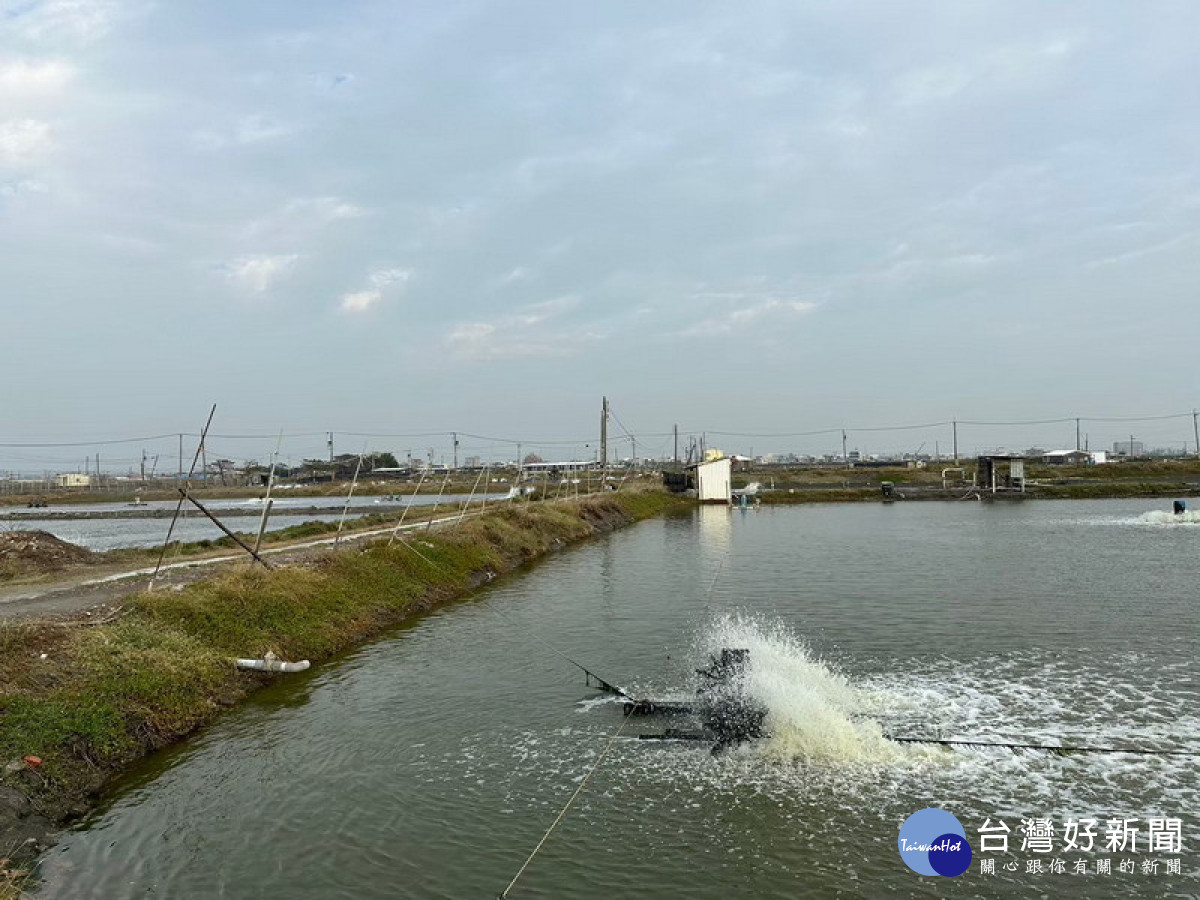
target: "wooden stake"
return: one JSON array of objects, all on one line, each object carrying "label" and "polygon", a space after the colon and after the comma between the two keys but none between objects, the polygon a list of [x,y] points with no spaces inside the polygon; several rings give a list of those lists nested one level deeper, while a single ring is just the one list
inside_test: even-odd
[{"label": "wooden stake", "polygon": [[[180,490],[183,495],[178,503],[161,550],[160,555],[148,586],[148,590],[153,588],[153,584],[159,573],[176,524],[186,497],[186,491]],[[209,429],[217,407],[214,403],[200,437],[200,441],[188,473],[188,480],[185,484],[185,488],[190,486],[190,478],[199,459]],[[182,434],[180,434],[180,472],[182,475]]]},{"label": "wooden stake", "polygon": [[198,501],[183,488],[179,488],[181,499],[189,501],[194,505],[222,531],[237,544],[265,567],[269,569],[271,566],[253,549],[246,544]]}]

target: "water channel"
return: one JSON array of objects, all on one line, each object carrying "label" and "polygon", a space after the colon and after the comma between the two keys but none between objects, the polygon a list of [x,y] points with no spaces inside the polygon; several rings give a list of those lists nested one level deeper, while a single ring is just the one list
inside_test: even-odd
[{"label": "water channel", "polygon": [[[149,501],[136,508],[127,503],[61,504],[38,510],[36,518],[29,517],[30,510],[18,507],[0,510],[0,529],[44,530],[63,540],[97,551],[128,547],[153,547],[161,544],[169,526],[170,518],[139,518],[136,514],[143,511],[173,512],[177,501]],[[333,522],[340,520],[346,501],[344,497],[285,497],[274,500],[267,531],[275,531],[312,521]],[[347,515],[347,523],[352,526],[354,517],[385,511],[398,514],[407,506],[420,507],[440,504],[447,513],[467,499],[480,500],[480,495],[448,494],[438,497],[435,493],[414,496],[408,495],[392,500],[369,496],[352,498]],[[261,503],[256,500],[236,499],[217,499],[205,504],[235,532],[257,533]],[[221,539],[224,533],[197,510],[185,506],[173,532],[173,539],[185,542]],[[502,499],[505,494],[488,494],[488,501]],[[234,510],[250,515],[227,515]],[[94,514],[94,518],[79,517]]]},{"label": "water channel", "polygon": [[[653,520],[572,549],[305,675],[281,680],[187,743],[152,758],[117,786],[105,807],[69,835],[43,860],[41,898],[357,898],[496,898],[619,725],[622,712],[540,642],[548,642],[633,691],[687,695],[692,669],[722,645],[750,648],[752,688],[769,709],[770,737],[716,758],[704,747],[637,740],[653,723],[632,722],[510,898],[1079,897],[1195,897],[1200,891],[1197,757],[1076,755],[895,745],[883,733],[1200,750],[1197,584],[1200,579],[1200,523],[1163,515],[1161,502],[1121,500],[984,505],[968,502],[702,509],[683,517]],[[897,853],[898,827],[911,813],[932,805],[953,812],[965,828],[977,858],[967,873],[954,879],[917,876]],[[1098,847],[1091,852],[1064,852],[1061,829],[1068,818],[1098,819]],[[1151,817],[1181,819],[1181,852],[1143,850]],[[1050,818],[1056,830],[1051,854],[1022,851],[1021,818]],[[1103,852],[1107,819],[1139,819],[1136,852]],[[988,820],[1010,827],[1009,852],[981,854],[977,831]],[[984,857],[995,858],[995,875],[978,871]],[[1096,874],[1096,862],[1108,858],[1112,874]]]}]

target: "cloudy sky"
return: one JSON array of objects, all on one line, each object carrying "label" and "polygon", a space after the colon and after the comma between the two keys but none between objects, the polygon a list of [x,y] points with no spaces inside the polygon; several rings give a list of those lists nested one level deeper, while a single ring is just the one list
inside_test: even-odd
[{"label": "cloudy sky", "polygon": [[[338,433],[339,450],[418,448],[441,439],[367,439],[359,434],[462,431],[535,440],[583,440],[595,431],[601,393],[652,452],[669,429],[772,433],[961,420],[999,421],[1172,414],[1196,407],[1200,288],[1200,4],[1152,2],[717,2],[191,2],[172,0],[0,0],[0,326],[4,334],[0,443],[88,440],[196,430],[215,401],[218,433]],[[1072,424],[966,429],[963,444],[1074,445]],[[1085,423],[1094,446],[1133,432],[1151,442],[1191,441],[1191,417],[1143,423]],[[832,451],[841,436],[709,439],[730,449]],[[866,450],[950,442],[949,427],[852,435]],[[76,450],[4,448],[0,467],[50,468]],[[229,455],[267,455],[274,442],[227,439]],[[317,436],[288,440],[294,453],[324,450]],[[138,444],[105,456],[139,455]]]}]

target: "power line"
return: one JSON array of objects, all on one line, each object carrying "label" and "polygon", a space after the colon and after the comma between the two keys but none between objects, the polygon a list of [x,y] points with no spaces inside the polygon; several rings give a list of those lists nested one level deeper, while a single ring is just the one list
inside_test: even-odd
[{"label": "power line", "polygon": [[178,431],[173,433],[141,437],[70,442],[0,442],[0,447],[13,448],[48,448],[71,447],[85,447],[145,442],[178,438]]},{"label": "power line", "polygon": [[[852,434],[926,430],[951,426],[953,419],[918,423],[835,427],[790,431],[742,431],[715,429],[680,429],[679,436],[689,437],[705,434],[717,437],[767,439],[798,438],[839,434],[843,431]],[[1120,423],[1161,422],[1193,418],[1193,412],[1189,411],[1159,415],[1109,416],[1068,416],[1039,419],[1009,420],[958,420],[957,425],[975,427],[1020,427],[1058,425],[1072,423]],[[0,449],[35,449],[80,448],[156,442],[186,437],[196,438],[198,433],[185,430],[144,436],[65,441],[0,441]],[[569,447],[590,444],[594,439],[592,435],[570,439],[558,438],[498,437],[459,430],[458,434],[476,441],[485,442],[485,446]],[[448,438],[456,432],[449,430],[405,432],[335,431],[339,435],[358,438],[406,439]],[[209,434],[209,440],[279,440],[280,433],[256,433]],[[284,432],[283,439],[323,438],[328,431]],[[636,433],[637,439],[673,437],[672,431],[648,431]],[[635,435],[614,412],[612,417],[625,435],[632,439]]]}]

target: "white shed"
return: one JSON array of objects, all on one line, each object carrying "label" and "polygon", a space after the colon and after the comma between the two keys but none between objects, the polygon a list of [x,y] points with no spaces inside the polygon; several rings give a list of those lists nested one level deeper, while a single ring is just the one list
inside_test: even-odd
[{"label": "white shed", "polygon": [[698,499],[702,502],[708,502],[731,503],[731,461],[728,457],[696,465],[696,482]]}]

